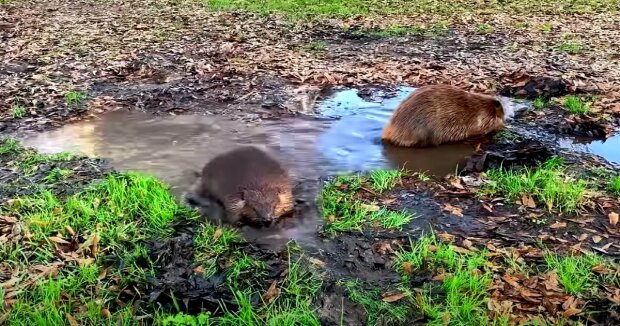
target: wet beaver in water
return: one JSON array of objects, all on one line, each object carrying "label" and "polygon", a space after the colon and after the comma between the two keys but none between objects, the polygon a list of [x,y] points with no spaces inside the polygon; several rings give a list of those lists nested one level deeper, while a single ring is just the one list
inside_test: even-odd
[{"label": "wet beaver in water", "polygon": [[[258,147],[250,146],[243,146],[217,156],[207,163],[200,174],[200,179],[194,190],[194,195],[187,199],[193,204],[220,204],[224,210],[224,222],[232,224],[243,221],[248,221],[252,223],[271,224],[277,219],[293,211],[294,207],[293,187],[288,173],[275,158]],[[216,218],[221,222],[221,218]]]},{"label": "wet beaver in water", "polygon": [[399,146],[408,147],[424,147],[437,146],[444,143],[458,142],[470,138],[482,136],[499,130],[504,127],[504,122],[514,116],[514,109],[506,99],[469,92],[453,86],[445,85],[434,85],[422,87],[411,94],[398,106],[384,129],[381,137],[383,141]]}]

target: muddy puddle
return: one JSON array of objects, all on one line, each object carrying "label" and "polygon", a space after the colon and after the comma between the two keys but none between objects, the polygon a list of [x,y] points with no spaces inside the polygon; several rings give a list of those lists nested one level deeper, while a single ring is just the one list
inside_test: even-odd
[{"label": "muddy puddle", "polygon": [[[298,185],[298,196],[305,201],[297,217],[270,229],[247,228],[244,233],[248,239],[266,245],[281,245],[290,239],[309,244],[316,241],[316,231],[321,223],[313,203],[318,189],[318,181],[321,176],[383,168],[405,168],[441,176],[455,171],[473,151],[473,144],[452,144],[426,149],[412,149],[383,145],[380,140],[381,130],[396,107],[414,88],[403,88],[390,95],[362,94],[350,89],[336,91],[319,101],[311,115],[251,124],[222,117],[202,115],[157,116],[135,111],[114,111],[86,121],[67,125],[59,129],[42,133],[19,135],[25,144],[46,153],[69,151],[108,159],[117,170],[136,170],[151,174],[170,184],[175,195],[181,196],[190,189],[195,181],[194,172],[199,171],[208,160],[234,146],[252,144],[266,147],[274,151],[291,172]],[[598,154],[605,152],[608,159],[619,162],[620,151],[611,151],[620,144],[620,138],[615,137],[602,144],[575,145],[577,150]]]},{"label": "muddy puddle", "polygon": [[605,140],[598,140],[594,141],[582,138],[577,138],[570,139],[568,138],[558,140],[560,146],[566,149],[573,151],[587,153],[597,155],[604,158],[609,162],[615,165],[620,165],[620,133],[618,133]]}]

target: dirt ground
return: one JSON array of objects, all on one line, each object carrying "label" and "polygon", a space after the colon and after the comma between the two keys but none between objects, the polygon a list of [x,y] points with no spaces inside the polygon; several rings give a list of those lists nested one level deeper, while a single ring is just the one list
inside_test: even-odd
[{"label": "dirt ground", "polygon": [[[422,267],[413,271],[399,260],[399,253],[415,247],[412,242],[433,231],[441,242],[451,243],[457,256],[466,260],[483,251],[488,254],[484,269],[491,275],[483,304],[469,312],[475,316],[481,308],[489,325],[620,325],[620,230],[616,221],[620,208],[620,193],[608,192],[607,183],[619,170],[601,158],[553,148],[544,135],[606,139],[620,124],[620,65],[616,42],[620,36],[620,16],[617,11],[599,9],[594,12],[502,10],[416,14],[363,15],[298,21],[282,15],[264,15],[242,11],[213,11],[204,2],[187,0],[95,1],[0,1],[0,131],[5,135],[26,130],[43,131],[119,109],[140,110],[157,114],[215,114],[243,120],[258,121],[305,114],[309,108],[303,103],[308,94],[323,94],[332,87],[351,86],[369,94],[378,89],[388,92],[401,85],[453,84],[472,91],[544,101],[544,107],[521,114],[513,132],[528,131],[532,134],[503,141],[484,141],[457,176],[422,178],[414,174],[402,176],[395,186],[382,194],[362,187],[351,196],[391,210],[413,212],[418,217],[398,231],[371,226],[340,232],[317,231],[320,246],[293,245],[275,252],[241,241],[227,244],[226,250],[209,258],[216,271],[206,276],[205,263],[198,262],[200,222],[185,216],[175,221],[168,237],[143,240],[148,253],[136,266],[154,271],[146,280],[124,283],[110,270],[125,270],[121,257],[110,255],[98,262],[101,280],[114,285],[108,290],[115,295],[97,301],[103,319],[80,319],[87,309],[77,302],[59,320],[68,325],[93,324],[166,324],[162,315],[212,313],[223,324],[233,324],[230,313],[247,309],[236,290],[244,287],[259,290],[249,300],[256,316],[248,325],[266,322],[303,325],[300,316],[293,322],[276,319],[263,301],[276,302],[279,309],[303,297],[321,325],[480,324],[450,310],[430,311],[450,295],[442,281],[459,272],[430,254]],[[24,235],[17,197],[36,195],[43,188],[62,198],[80,193],[88,184],[115,173],[105,160],[88,158],[46,158],[0,150],[0,245],[34,243]],[[479,195],[488,171],[499,168],[535,168],[555,155],[563,156],[571,176],[590,181],[596,191],[577,212],[567,213],[549,209],[534,196],[510,200],[499,195]],[[15,302],[40,302],[22,297],[41,275],[54,275],[35,254],[25,262],[0,262],[0,324],[11,320]],[[546,270],[547,252],[579,255],[593,252],[607,262],[589,265],[597,280],[587,293],[569,293],[560,272]],[[67,231],[53,230],[47,235],[57,240],[52,258],[44,258],[56,269],[77,264],[65,255],[88,241],[88,234],[71,235],[71,250],[66,249]],[[291,256],[322,281],[316,293],[302,281],[292,282],[295,268]],[[230,278],[240,252],[265,265],[260,274],[252,269]],[[572,95],[585,99],[589,108],[586,114],[570,113],[563,99]],[[423,299],[428,285],[438,292],[433,305]],[[73,171],[68,177],[51,178],[53,171]],[[210,235],[214,242],[222,239],[222,230]],[[166,325],[193,325],[177,320]],[[123,319],[125,309],[131,309],[131,318]]]}]

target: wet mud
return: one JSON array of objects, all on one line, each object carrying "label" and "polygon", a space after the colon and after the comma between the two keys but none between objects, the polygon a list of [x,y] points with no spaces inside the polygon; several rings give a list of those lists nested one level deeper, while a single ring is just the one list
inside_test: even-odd
[{"label": "wet mud", "polygon": [[[324,286],[315,303],[319,317],[325,325],[338,325],[341,317],[350,325],[365,325],[365,309],[347,298],[345,289],[335,283],[339,279],[358,279],[371,288],[388,289],[400,280],[391,265],[395,249],[431,231],[451,235],[458,243],[467,240],[478,246],[510,246],[516,243],[534,246],[541,237],[556,250],[570,250],[574,243],[570,240],[581,236],[580,221],[571,219],[567,228],[553,229],[533,223],[517,204],[482,201],[473,190],[479,183],[478,174],[492,168],[532,167],[564,150],[571,150],[578,158],[586,154],[595,154],[615,164],[614,137],[574,148],[567,139],[545,133],[544,127],[532,130],[527,122],[518,119],[507,128],[517,135],[516,139],[501,140],[483,139],[425,149],[407,149],[384,146],[379,138],[383,126],[398,103],[414,89],[360,91],[348,89],[325,93],[308,101],[317,101],[317,105],[302,116],[259,121],[233,120],[222,117],[190,114],[155,116],[140,112],[120,110],[44,133],[18,133],[25,144],[46,153],[69,151],[96,157],[105,157],[115,169],[143,171],[154,175],[171,185],[173,193],[181,199],[195,182],[195,175],[210,158],[235,146],[253,144],[266,147],[276,152],[295,180],[296,211],[293,218],[284,219],[271,228],[242,227],[240,231],[248,242],[233,248],[266,263],[269,275],[260,280],[264,288],[283,277],[287,269],[286,249],[291,240],[310,257],[323,265]],[[388,208],[416,213],[416,218],[400,231],[383,231],[345,232],[335,235],[323,233],[323,222],[317,207],[317,195],[326,177],[341,173],[360,172],[382,168],[400,168],[426,172],[433,180],[426,182],[407,177],[401,185],[381,196]],[[151,243],[151,255],[156,264],[157,276],[147,285],[148,301],[170,310],[176,305],[186,312],[214,311],[219,314],[222,303],[231,310],[238,306],[226,284],[223,268],[210,278],[203,278],[194,261],[193,235],[197,226],[195,222],[186,222],[175,226],[175,234],[164,242]],[[620,256],[619,235],[609,230],[605,222],[605,209],[592,213],[589,227],[611,235],[602,242],[585,241],[584,246],[610,257]],[[535,210],[530,212],[553,223],[563,218]],[[457,184],[443,176],[460,171],[462,179]],[[460,215],[446,210],[447,205],[461,208]],[[83,172],[92,177],[104,173],[98,169]],[[91,161],[83,161],[75,169],[87,169]],[[429,282],[430,277],[417,280],[421,283]],[[260,296],[251,299],[258,305]],[[222,268],[227,262],[223,260],[218,262]],[[529,113],[525,107],[520,115]]]}]

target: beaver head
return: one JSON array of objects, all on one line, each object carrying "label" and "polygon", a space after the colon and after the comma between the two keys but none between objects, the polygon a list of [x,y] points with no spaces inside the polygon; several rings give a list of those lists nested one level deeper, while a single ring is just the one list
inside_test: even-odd
[{"label": "beaver head", "polygon": [[244,211],[251,219],[255,219],[258,222],[270,224],[280,217],[279,207],[280,207],[285,199],[285,193],[278,191],[270,191],[250,190],[249,189],[241,191],[241,201],[236,205],[237,207],[242,206]]}]

